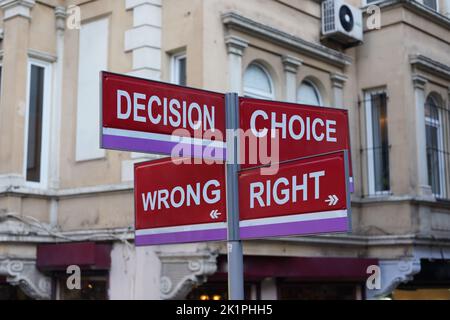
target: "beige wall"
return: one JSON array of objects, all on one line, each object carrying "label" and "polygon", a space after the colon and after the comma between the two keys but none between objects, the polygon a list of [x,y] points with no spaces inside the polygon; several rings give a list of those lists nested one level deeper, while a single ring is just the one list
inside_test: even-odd
[{"label": "beige wall", "polygon": [[[313,79],[319,87],[325,104],[332,105],[332,86],[330,75],[337,72],[348,77],[343,90],[345,106],[349,109],[356,191],[354,195],[354,233],[373,235],[414,233],[418,231],[431,232],[435,229],[421,227],[431,223],[429,209],[418,209],[413,200],[417,179],[416,174],[413,107],[414,99],[409,54],[420,53],[450,66],[449,30],[400,6],[383,10],[382,30],[366,31],[364,45],[355,48],[338,50],[353,58],[353,64],[343,68],[301,53],[294,49],[278,45],[254,35],[235,30],[231,33],[246,39],[251,43],[244,51],[241,73],[253,61],[259,61],[266,66],[274,80],[276,99],[283,100],[285,85],[282,56],[290,55],[304,60],[297,73],[297,86],[306,78]],[[38,197],[27,198],[21,194],[8,194],[0,198],[0,210],[33,216],[44,222],[50,221],[50,193],[58,200],[57,221],[63,230],[128,227],[134,225],[132,184],[123,184],[121,178],[123,161],[131,159],[129,153],[108,150],[104,159],[80,162],[75,162],[78,55],[79,30],[65,29],[64,46],[61,121],[60,189],[70,192],[71,196],[60,196],[56,190],[44,192]],[[256,0],[239,1],[163,0],[162,21],[162,80],[170,80],[170,54],[186,49],[188,64],[187,74],[188,85],[221,92],[228,90],[227,51],[224,38],[228,32],[222,23],[221,14],[231,11],[316,44],[320,44],[320,7],[317,1],[282,0],[278,1]],[[0,109],[0,174],[22,174],[27,52],[29,48],[56,55],[56,40],[54,4],[77,4],[81,6],[83,23],[102,17],[109,17],[108,71],[126,73],[132,70],[132,54],[124,51],[124,35],[133,25],[132,11],[125,9],[125,0],[71,1],[57,1],[37,2],[32,11],[31,25],[25,18],[15,18],[2,23],[6,39],[2,42],[4,71]],[[364,90],[381,86],[387,88],[388,97],[389,140],[391,144],[391,186],[394,198],[374,201],[359,198],[366,192],[366,163],[361,161],[360,150],[364,145],[365,133],[363,104],[359,105]],[[446,99],[450,81],[428,74],[432,80],[426,87],[427,92],[438,91]],[[305,255],[332,255],[332,250],[317,251],[315,247],[302,249]],[[260,253],[265,249],[249,243],[247,252]],[[449,210],[434,207],[437,216]],[[111,185],[121,185],[120,191],[113,191]],[[95,187],[103,190],[90,191],[85,187]]]}]

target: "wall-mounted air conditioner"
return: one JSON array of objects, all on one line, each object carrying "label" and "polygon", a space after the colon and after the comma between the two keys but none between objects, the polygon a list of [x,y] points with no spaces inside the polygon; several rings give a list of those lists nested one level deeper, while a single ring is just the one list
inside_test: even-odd
[{"label": "wall-mounted air conditioner", "polygon": [[349,5],[342,0],[327,0],[322,2],[322,36],[325,38],[334,40],[346,45],[352,45],[361,43],[363,39],[363,32],[362,13],[360,9]]}]

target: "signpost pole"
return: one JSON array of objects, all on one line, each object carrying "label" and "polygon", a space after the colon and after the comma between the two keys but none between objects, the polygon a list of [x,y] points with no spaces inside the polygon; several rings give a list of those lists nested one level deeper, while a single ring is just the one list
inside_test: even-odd
[{"label": "signpost pole", "polygon": [[239,149],[239,137],[236,133],[239,126],[239,99],[237,93],[227,93],[225,96],[227,137],[227,147],[226,152],[227,156],[226,173],[227,212],[228,238],[227,242],[228,256],[228,291],[230,300],[244,300],[243,255],[242,242],[240,238],[239,221],[239,192],[238,187],[239,157],[238,153]]}]

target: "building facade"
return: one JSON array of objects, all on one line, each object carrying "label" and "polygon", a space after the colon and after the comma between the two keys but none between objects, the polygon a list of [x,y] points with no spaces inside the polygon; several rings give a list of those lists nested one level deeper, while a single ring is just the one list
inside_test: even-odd
[{"label": "building facade", "polygon": [[[0,5],[0,65],[1,69],[0,116],[0,299],[226,299],[226,243],[208,243],[135,248],[133,241],[133,164],[159,156],[99,149],[99,71],[104,70],[221,92],[237,92],[245,96],[349,109],[355,191],[352,195],[352,233],[343,234],[244,241],[245,293],[247,299],[294,299],[449,298],[450,278],[450,0],[345,0],[363,11],[363,43],[348,45],[322,36],[321,0],[1,0]],[[81,270],[81,290],[69,290],[68,279],[77,267]],[[380,273],[380,286],[367,287],[365,282],[378,266]],[[373,22],[378,12],[380,25]]]}]

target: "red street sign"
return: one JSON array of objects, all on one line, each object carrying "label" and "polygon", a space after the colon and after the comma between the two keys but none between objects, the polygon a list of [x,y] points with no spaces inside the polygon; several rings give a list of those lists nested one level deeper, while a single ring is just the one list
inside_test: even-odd
[{"label": "red street sign", "polygon": [[136,236],[135,241],[138,246],[146,245],[204,241],[221,240],[226,240],[226,205],[225,164],[175,164],[170,158],[135,164],[135,222]]},{"label": "red street sign", "polygon": [[[255,148],[261,139],[267,139],[268,156],[274,148],[271,144],[271,137],[279,141],[279,162],[289,160],[343,150],[350,150],[350,139],[348,123],[348,114],[347,110],[295,104],[246,98],[239,98],[239,106],[240,128],[249,134],[245,140],[241,139],[241,155],[246,156],[245,160],[241,158],[241,168],[248,168],[263,164],[260,157],[256,157],[252,164],[250,159],[260,152],[259,147]],[[252,144],[252,140],[258,142]]]},{"label": "red street sign", "polygon": [[223,94],[216,93],[154,81],[110,73],[102,71],[101,76],[102,89],[101,134],[101,147],[109,149],[170,155],[174,147],[183,148],[183,156],[202,156],[223,159],[225,155],[224,151],[225,113],[225,99]]},{"label": "red street sign", "polygon": [[347,194],[348,187],[345,166],[345,157],[343,152],[289,162],[282,164],[277,174],[270,176],[261,176],[259,169],[250,169],[239,174],[239,189],[240,229],[242,239],[335,232],[345,232],[349,229]]}]

